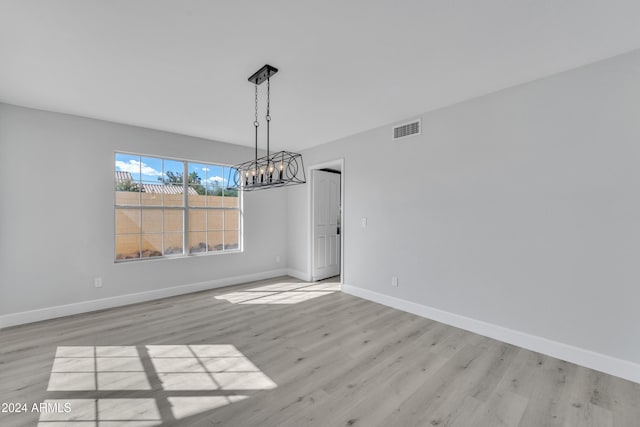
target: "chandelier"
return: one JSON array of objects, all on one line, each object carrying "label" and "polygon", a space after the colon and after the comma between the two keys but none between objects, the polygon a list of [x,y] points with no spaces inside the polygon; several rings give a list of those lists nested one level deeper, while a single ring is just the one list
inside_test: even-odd
[{"label": "chandelier", "polygon": [[[306,182],[304,167],[301,154],[285,151],[270,153],[270,124],[271,120],[270,109],[270,78],[279,71],[276,67],[266,64],[248,79],[255,87],[255,119],[253,123],[255,130],[255,158],[232,167],[229,172],[227,189],[234,190],[249,191],[301,184]],[[266,155],[258,158],[258,130],[259,126],[258,115],[258,86],[267,81],[266,124]]]}]

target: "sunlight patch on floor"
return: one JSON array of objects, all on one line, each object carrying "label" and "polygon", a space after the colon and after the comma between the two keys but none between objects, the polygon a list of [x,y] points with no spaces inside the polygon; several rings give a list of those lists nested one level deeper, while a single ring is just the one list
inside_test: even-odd
[{"label": "sunlight patch on floor", "polygon": [[159,425],[162,420],[155,399],[151,398],[130,398],[126,399],[118,398],[102,398],[98,399],[75,399],[69,400],[55,399],[44,401],[48,404],[56,404],[61,408],[68,402],[71,412],[42,412],[38,426],[64,425],[79,426],[99,424],[100,427],[107,425],[124,425],[138,427]]},{"label": "sunlight patch on floor", "polygon": [[294,304],[331,294],[341,289],[339,283],[293,283],[283,282],[229,293],[217,296],[215,298],[237,304]]},{"label": "sunlight patch on floor", "polygon": [[277,385],[258,369],[255,365],[233,346],[229,345],[217,345],[215,346],[147,346],[155,370],[164,390],[216,390],[220,389],[251,390],[258,389],[263,390],[273,388]]},{"label": "sunlight patch on floor", "polygon": [[[141,427],[158,425],[218,408],[248,398],[242,391],[256,391],[273,389],[278,386],[250,360],[233,345],[226,344],[200,345],[97,346],[61,346],[57,348],[51,372],[47,391],[53,396],[60,392],[71,392],[78,399],[47,399],[45,403],[55,410],[41,412],[38,426],[69,425],[76,427],[92,426],[97,427],[124,426]],[[170,407],[171,419],[163,419],[158,405],[160,400]],[[106,398],[94,394],[103,390],[118,391],[118,398]],[[190,392],[188,396],[170,394]]]},{"label": "sunlight patch on floor", "polygon": [[100,390],[152,390],[135,346],[124,346],[119,348],[109,347],[105,348],[91,346],[77,347],[58,347],[52,369],[47,391],[77,391]]}]

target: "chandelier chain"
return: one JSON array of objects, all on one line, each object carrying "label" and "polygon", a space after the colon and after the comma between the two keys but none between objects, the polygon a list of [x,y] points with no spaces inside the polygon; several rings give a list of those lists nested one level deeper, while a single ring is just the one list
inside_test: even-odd
[{"label": "chandelier chain", "polygon": [[257,127],[259,126],[258,117],[258,86],[256,83],[255,88],[255,113],[254,126]]},{"label": "chandelier chain", "polygon": [[268,121],[271,119],[270,114],[270,78],[267,78],[267,101],[266,120]]}]

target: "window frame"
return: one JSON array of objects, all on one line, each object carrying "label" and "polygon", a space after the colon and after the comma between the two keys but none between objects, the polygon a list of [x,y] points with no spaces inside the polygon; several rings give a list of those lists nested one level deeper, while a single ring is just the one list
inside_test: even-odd
[{"label": "window frame", "polygon": [[[198,256],[218,255],[244,252],[244,221],[243,192],[239,191],[237,196],[225,196],[223,186],[222,191],[222,206],[189,206],[189,191],[193,186],[189,181],[189,164],[196,164],[222,168],[224,178],[225,173],[232,165],[195,160],[191,160],[123,151],[114,151],[113,160],[113,175],[114,179],[113,192],[114,221],[113,225],[114,247],[113,254],[115,263],[184,258]],[[116,163],[118,155],[136,156],[142,164],[144,158],[153,158],[164,162],[169,161],[182,163],[182,206],[165,205],[164,198],[165,193],[161,193],[163,198],[161,205],[152,205],[144,204],[141,197],[138,198],[138,204],[117,204],[117,197],[118,192],[116,175],[117,169]],[[207,247],[205,251],[191,252],[190,234],[195,231],[190,231],[190,211],[203,211],[207,217],[209,212],[222,212],[222,230],[203,230],[208,238],[209,233],[218,231],[222,233],[222,248],[218,250],[209,250],[208,239],[206,243]],[[166,233],[180,233],[165,231],[165,214],[166,210],[182,212],[182,253],[170,254],[165,254],[165,241]],[[137,235],[140,240],[138,258],[118,258],[117,247],[118,236]],[[118,233],[118,210],[128,210],[138,210],[138,233]],[[144,235],[159,235],[162,239],[162,255],[142,257]],[[144,233],[143,215],[145,210],[162,212],[161,232]],[[238,220],[238,230],[227,230],[225,221],[227,212],[236,212]],[[225,235],[227,231],[236,232],[238,243],[236,248],[226,249]],[[237,206],[225,206],[224,197],[232,197],[237,198]],[[140,172],[139,179],[133,182],[141,187],[145,183]],[[163,166],[162,179],[166,179],[166,172]],[[142,195],[143,190],[138,190],[137,194]]]}]

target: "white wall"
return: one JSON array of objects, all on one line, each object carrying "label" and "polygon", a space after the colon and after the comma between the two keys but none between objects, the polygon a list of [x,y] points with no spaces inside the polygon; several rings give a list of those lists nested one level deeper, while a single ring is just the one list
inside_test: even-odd
[{"label": "white wall", "polygon": [[[287,192],[283,189],[248,194],[245,198],[244,253],[215,255],[114,264],[113,164],[115,151],[129,151],[153,155],[232,164],[245,160],[253,154],[250,148],[124,125],[0,104],[0,316],[56,306],[143,292],[158,296],[158,290],[208,281],[199,288],[210,286],[217,279],[268,275],[286,267],[286,211],[271,208],[286,205]],[[93,285],[93,277],[102,276],[104,287],[97,289]],[[46,310],[39,315],[23,317],[27,320],[58,313]],[[274,251],[265,252],[265,241]],[[275,263],[275,255],[281,255],[281,263]],[[125,298],[113,300],[115,304],[125,302]],[[5,316],[5,324],[15,321]],[[75,196],[65,200],[64,193]]]},{"label": "white wall", "polygon": [[[304,151],[306,165],[345,157],[345,283],[362,294],[390,297],[400,305],[409,302],[540,338],[588,351],[625,362],[640,363],[640,94],[640,51],[635,52],[422,115],[423,135],[392,143],[389,125]],[[289,268],[308,272],[307,187],[289,188]],[[399,288],[390,287],[392,274],[399,277]],[[368,217],[368,229],[360,228],[360,217]]]}]

